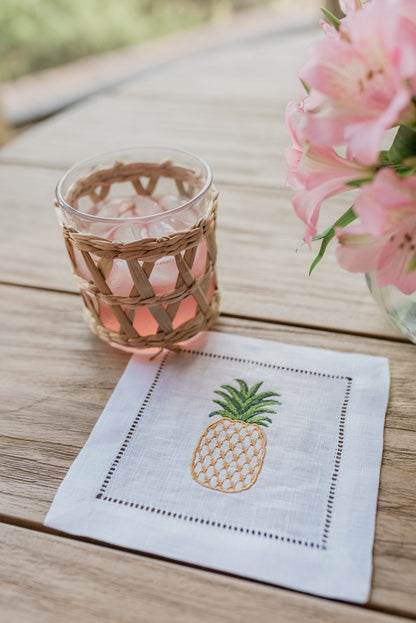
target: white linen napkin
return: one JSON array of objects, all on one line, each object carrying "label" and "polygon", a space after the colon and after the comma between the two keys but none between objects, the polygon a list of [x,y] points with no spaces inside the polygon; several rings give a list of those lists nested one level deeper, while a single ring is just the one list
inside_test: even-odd
[{"label": "white linen napkin", "polygon": [[[207,331],[178,353],[165,353],[152,362],[144,355],[133,356],[86,444],[61,484],[44,524],[63,531],[332,598],[364,603],[368,598],[371,584],[373,541],[385,412],[388,400],[389,374],[388,359],[295,346]],[[243,422],[229,418],[242,413]]]}]

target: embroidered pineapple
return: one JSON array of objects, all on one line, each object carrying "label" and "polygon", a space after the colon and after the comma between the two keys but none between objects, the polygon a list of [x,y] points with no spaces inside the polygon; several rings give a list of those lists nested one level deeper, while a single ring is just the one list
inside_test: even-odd
[{"label": "embroidered pineapple", "polygon": [[281,395],[271,391],[257,393],[264,381],[257,383],[250,388],[244,380],[236,379],[240,389],[227,385],[220,386],[225,391],[215,390],[221,399],[214,400],[221,408],[210,413],[209,417],[220,415],[220,419],[211,424],[204,430],[194,451],[191,467],[192,476],[194,480],[203,486],[222,492],[239,492],[250,488],[256,481],[263,464],[267,439],[262,427],[267,427],[272,421],[266,414],[275,414],[277,411],[267,408],[273,405],[277,405],[281,403],[271,398]]}]

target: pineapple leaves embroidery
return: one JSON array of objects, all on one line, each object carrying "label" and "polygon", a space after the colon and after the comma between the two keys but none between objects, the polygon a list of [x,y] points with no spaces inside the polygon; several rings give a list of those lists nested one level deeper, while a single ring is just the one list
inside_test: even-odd
[{"label": "pineapple leaves embroidery", "polygon": [[203,486],[217,491],[235,493],[248,489],[255,483],[262,467],[265,455],[267,439],[263,429],[273,422],[267,414],[276,414],[275,410],[267,407],[282,404],[273,398],[281,395],[271,391],[258,392],[264,381],[258,382],[250,388],[244,380],[235,379],[238,384],[238,388],[228,385],[222,385],[220,390],[214,392],[220,399],[213,400],[220,408],[209,413],[208,417],[221,416],[218,420],[210,424],[203,432],[194,451],[191,466],[192,479]]}]

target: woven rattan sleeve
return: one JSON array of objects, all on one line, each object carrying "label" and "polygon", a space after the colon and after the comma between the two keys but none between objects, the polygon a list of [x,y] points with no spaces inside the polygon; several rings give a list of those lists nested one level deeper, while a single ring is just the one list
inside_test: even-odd
[{"label": "woven rattan sleeve", "polygon": [[[57,206],[57,217],[64,236],[66,246],[85,306],[85,318],[92,331],[105,341],[127,348],[142,349],[154,347],[161,348],[172,348],[210,326],[219,314],[219,295],[216,278],[216,239],[215,234],[218,199],[218,194],[212,186],[207,192],[207,204],[205,214],[191,227],[182,231],[176,231],[161,238],[147,238],[124,243],[97,236],[85,231],[79,231],[73,223],[64,216],[61,208]],[[200,177],[193,171],[167,162],[162,164],[148,163],[116,163],[112,168],[95,171],[72,186],[65,198],[68,204],[77,209],[79,199],[86,196],[95,204],[107,197],[113,183],[130,182],[137,194],[152,196],[161,177],[167,177],[174,180],[181,196],[194,197],[202,185]],[[151,275],[157,261],[167,257],[173,257],[179,272],[173,289],[155,295]],[[107,281],[115,261],[126,262],[131,279],[132,287],[128,296],[121,296],[111,289]],[[142,334],[139,326],[134,325],[135,309],[146,306],[157,323],[157,330],[151,335]],[[196,302],[196,314],[175,328],[173,324],[181,302],[188,297],[193,297]],[[111,330],[103,324],[100,314],[100,301],[110,308],[120,327],[118,331]],[[197,277],[193,269],[198,247],[205,242],[206,260],[203,274]],[[76,251],[82,256],[89,273],[88,280],[77,274]]]}]

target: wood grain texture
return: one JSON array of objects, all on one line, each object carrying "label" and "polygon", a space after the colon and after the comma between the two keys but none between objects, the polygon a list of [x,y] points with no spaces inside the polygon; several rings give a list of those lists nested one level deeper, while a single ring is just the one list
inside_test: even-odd
[{"label": "wood grain texture", "polygon": [[[1,617],[6,621],[162,621],[245,622],[258,618],[266,621],[346,621],[394,623],[398,615],[416,619],[416,533],[415,488],[416,483],[415,352],[381,316],[366,289],[362,277],[340,271],[331,252],[310,280],[306,277],[310,255],[295,251],[303,229],[291,210],[291,193],[284,187],[286,172],[282,150],[289,143],[284,126],[285,101],[298,95],[296,70],[303,64],[307,45],[318,36],[312,31],[290,38],[265,37],[182,62],[63,113],[18,138],[0,153],[0,203],[3,219],[0,240],[0,281],[15,285],[0,286],[1,399],[0,408],[0,541],[3,555],[0,570]],[[41,532],[43,519],[62,479],[85,442],[130,357],[97,340],[82,322],[82,308],[52,211],[53,189],[64,169],[93,152],[145,143],[174,145],[197,152],[211,164],[221,193],[219,217],[219,280],[223,295],[223,313],[214,330],[286,342],[389,357],[391,384],[378,505],[370,609],[341,604],[111,548]],[[338,197],[325,212],[329,222],[347,204]]]},{"label": "wood grain texture", "polygon": [[308,46],[322,36],[317,25],[321,15],[319,9],[314,16],[315,25],[297,34],[288,30],[284,33],[262,37],[244,45],[231,47],[225,51],[220,49],[177,65],[174,69],[159,73],[153,73],[139,80],[132,80],[115,90],[114,94],[124,94],[173,100],[184,99],[190,101],[201,100],[223,107],[231,105],[243,108],[258,107],[259,113],[267,107],[280,112],[285,107],[288,100],[300,97],[300,84],[296,74],[306,62]]},{"label": "wood grain texture", "polygon": [[409,619],[378,613],[367,609],[329,601],[243,580],[91,544],[30,531],[2,524],[0,528],[0,548],[3,562],[0,568],[0,602],[2,610],[2,620],[12,623],[38,622],[45,623],[60,621],[98,623],[106,621],[152,623],[195,623],[251,623],[254,619],[266,623],[307,621],[311,623],[351,623],[406,623]]},{"label": "wood grain texture", "polygon": [[[261,189],[223,183],[220,187],[218,226],[218,274],[222,296],[221,309],[225,313],[308,326],[386,336],[403,339],[397,330],[381,314],[368,291],[362,275],[351,274],[341,270],[335,262],[333,247],[312,275],[308,278],[308,268],[313,256],[306,247],[296,253],[302,234],[302,226],[291,208],[289,190],[285,188]],[[53,194],[56,183],[63,171],[3,164],[0,168],[0,205],[8,206],[4,213],[2,230],[0,234],[0,282],[77,292],[63,240],[56,224],[53,209]],[[332,209],[337,215],[346,202],[335,199]],[[33,189],[29,201],[27,194],[28,186]]]},{"label": "wood grain texture", "polygon": [[[0,288],[0,339],[3,346],[0,433],[0,505],[3,515],[16,522],[24,522],[36,528],[42,522],[60,482],[83,445],[112,392],[128,361],[128,355],[113,349],[93,336],[81,320],[79,296],[4,286]],[[387,356],[391,367],[391,394],[386,418],[385,447],[382,466],[375,541],[373,586],[370,603],[374,607],[416,616],[416,597],[414,593],[414,580],[416,576],[416,545],[414,495],[416,480],[416,422],[414,418],[414,406],[416,399],[414,347],[410,344],[325,332],[222,317],[214,328],[223,331],[290,343]],[[20,337],[16,344],[16,331]]]},{"label": "wood grain texture", "polygon": [[283,122],[285,102],[281,102],[280,111],[274,106],[232,105],[222,106],[203,100],[172,99],[147,97],[111,96],[104,95],[76,106],[44,122],[23,134],[3,149],[0,155],[3,163],[32,165],[36,166],[68,168],[78,161],[95,153],[137,145],[165,145],[184,149],[199,154],[212,166],[217,184],[223,180],[236,178],[239,182],[260,184],[285,183],[286,167],[283,162],[283,149],[290,144]]},{"label": "wood grain texture", "polygon": [[276,179],[282,169],[279,181],[284,179],[286,167],[282,168],[284,147],[290,143],[284,125],[284,116],[287,100],[299,97],[300,86],[296,75],[306,58],[306,49],[310,42],[318,37],[318,29],[297,35],[261,37],[253,42],[196,56],[176,65],[147,75],[123,88],[113,90],[109,96],[96,97],[46,121],[20,137],[4,148],[0,154],[1,161],[66,168],[82,158],[96,152],[140,144],[172,145],[188,149],[204,156],[214,169],[218,181],[231,172],[242,174],[248,180]]},{"label": "wood grain texture", "polygon": [[[284,124],[284,112],[287,101],[298,94],[296,71],[304,61],[308,44],[318,36],[313,30],[295,36],[261,37],[252,42],[196,57],[159,72],[153,72],[109,95],[93,99],[43,123],[15,141],[0,153],[0,205],[4,205],[5,228],[0,253],[0,281],[70,291],[77,291],[52,213],[53,192],[57,181],[66,167],[91,153],[129,145],[133,142],[144,144],[170,144],[196,151],[211,164],[220,194],[218,239],[219,243],[218,271],[224,313],[288,323],[403,339],[397,330],[379,313],[360,276],[341,271],[335,263],[333,248],[311,278],[306,277],[313,256],[307,252],[295,253],[303,234],[303,228],[291,205],[292,191],[285,187],[286,168],[283,151],[290,143]],[[331,201],[323,220],[323,228],[332,222],[351,204],[349,198],[341,197]]]}]

